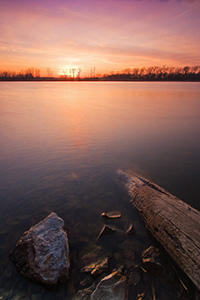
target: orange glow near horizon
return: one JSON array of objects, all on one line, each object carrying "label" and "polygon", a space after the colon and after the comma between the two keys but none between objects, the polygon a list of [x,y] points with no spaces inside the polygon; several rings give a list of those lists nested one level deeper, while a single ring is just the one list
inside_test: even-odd
[{"label": "orange glow near horizon", "polygon": [[171,66],[199,65],[200,59],[199,49],[200,45],[199,31],[200,25],[200,4],[198,0],[175,0],[151,0],[132,1],[112,0],[76,0],[72,1],[62,0],[27,1],[23,0],[15,1],[11,0],[7,1],[0,0],[1,33],[0,46],[0,69],[18,72],[28,68],[39,68],[41,75],[47,75],[49,71],[54,76],[66,75],[74,77],[72,69],[81,70],[81,76],[88,76],[95,67],[96,74],[101,74],[119,71],[126,68],[147,67],[155,65],[160,66],[166,65]]}]

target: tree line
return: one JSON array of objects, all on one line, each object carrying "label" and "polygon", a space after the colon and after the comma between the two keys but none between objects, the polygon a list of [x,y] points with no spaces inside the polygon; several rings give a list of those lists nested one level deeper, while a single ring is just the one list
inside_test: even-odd
[{"label": "tree line", "polygon": [[17,73],[18,72],[8,71],[0,71],[0,79],[3,80],[30,80],[36,78],[40,78],[40,69],[38,68],[29,68],[25,70],[21,70],[21,71]]},{"label": "tree line", "polygon": [[123,70],[121,71],[123,72],[110,72],[110,74],[106,74],[102,77],[106,80],[128,80],[132,81],[136,80],[147,81],[200,81],[200,66],[192,66],[194,67],[187,66],[180,68],[181,67],[151,66],[153,67],[133,68],[134,69],[127,68]]},{"label": "tree line", "polygon": [[200,81],[200,66],[171,67],[163,66],[151,66],[153,67],[133,68],[127,68],[119,72],[114,72],[112,71],[108,74],[100,75],[95,75],[95,71],[91,72],[91,76],[83,77],[81,75],[81,69],[72,69],[67,76],[67,71],[63,71],[63,75],[58,76],[54,76],[50,68],[47,69],[47,76],[41,76],[40,69],[36,68],[29,68],[23,71],[17,73],[8,71],[0,71],[0,81],[14,81],[47,80],[101,80],[108,81],[106,80],[115,81]]}]

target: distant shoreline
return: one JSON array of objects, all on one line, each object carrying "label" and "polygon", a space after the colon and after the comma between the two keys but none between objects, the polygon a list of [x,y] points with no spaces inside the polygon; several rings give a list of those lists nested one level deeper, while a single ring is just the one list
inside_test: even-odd
[{"label": "distant shoreline", "polygon": [[41,74],[39,69],[30,68],[23,70],[18,73],[11,71],[0,71],[0,81],[71,81],[128,81],[135,82],[148,81],[152,82],[179,81],[200,82],[200,66],[186,66],[181,68],[175,67],[165,67],[153,66],[146,68],[127,68],[119,72],[111,72],[107,74],[96,74],[95,70],[91,70],[91,75],[84,75],[81,73],[81,69],[70,69],[69,75],[66,70],[63,75],[58,75],[54,74],[48,70],[47,74]]},{"label": "distant shoreline", "polygon": [[187,78],[175,79],[121,79],[93,78],[85,78],[81,79],[73,78],[68,79],[64,78],[44,78],[40,77],[42,78],[30,78],[25,79],[9,78],[0,78],[0,82],[86,82],[90,81],[95,82],[93,81],[98,82],[98,81],[105,82],[107,81],[112,82],[200,82],[200,78],[194,79]]}]

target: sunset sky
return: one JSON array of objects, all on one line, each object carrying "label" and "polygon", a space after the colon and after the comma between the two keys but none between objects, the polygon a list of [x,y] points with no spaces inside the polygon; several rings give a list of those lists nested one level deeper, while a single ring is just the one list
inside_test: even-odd
[{"label": "sunset sky", "polygon": [[51,68],[52,73],[56,76],[71,68],[82,68],[82,75],[90,74],[90,69],[96,67],[96,73],[107,73],[129,68],[158,65],[175,66],[200,65],[200,0],[194,0],[64,0],[0,0],[0,70],[20,71],[29,67],[40,68],[42,74],[46,74],[47,68]]}]

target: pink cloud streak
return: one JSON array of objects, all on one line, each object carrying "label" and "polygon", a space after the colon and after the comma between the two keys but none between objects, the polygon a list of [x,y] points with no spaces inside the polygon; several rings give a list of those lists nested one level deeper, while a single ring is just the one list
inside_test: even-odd
[{"label": "pink cloud streak", "polygon": [[198,1],[172,1],[145,0],[137,1],[119,1],[115,0],[105,1],[70,1],[66,0],[52,1],[9,1],[0,1],[1,36],[0,41],[0,58],[1,68],[18,69],[32,66],[44,68],[51,67],[59,71],[64,66],[70,66],[81,67],[86,70],[95,65],[99,72],[105,72],[122,69],[128,67],[135,67],[155,65],[194,65],[199,64],[200,56],[198,49],[200,48],[199,30],[200,26],[200,6]]}]

